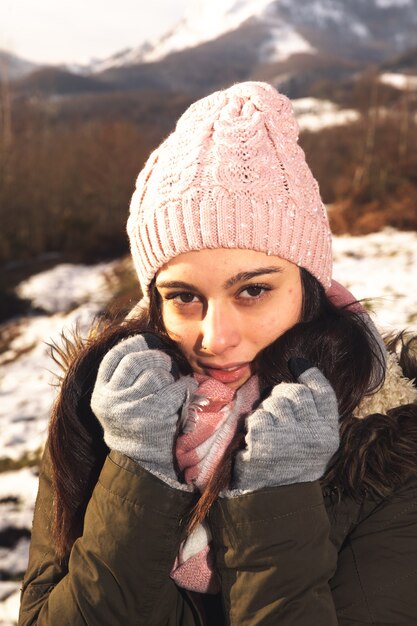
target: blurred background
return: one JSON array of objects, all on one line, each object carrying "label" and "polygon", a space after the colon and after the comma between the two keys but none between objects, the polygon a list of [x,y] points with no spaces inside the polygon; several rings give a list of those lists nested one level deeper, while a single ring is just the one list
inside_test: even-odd
[{"label": "blurred background", "polygon": [[87,328],[95,314],[110,316],[126,312],[140,296],[129,259],[125,223],[136,176],[151,150],[172,130],[176,120],[191,102],[215,90],[243,80],[266,80],[292,99],[300,127],[300,142],[319,184],[334,234],[335,277],[360,298],[368,297],[378,325],[384,329],[417,329],[417,296],[415,287],[417,258],[417,0],[164,0],[99,0],[60,2],[45,0],[2,0],[0,8],[0,599],[0,625],[16,623],[19,582],[26,566],[38,465],[54,394],[52,366],[45,343],[55,339],[63,327]]}]

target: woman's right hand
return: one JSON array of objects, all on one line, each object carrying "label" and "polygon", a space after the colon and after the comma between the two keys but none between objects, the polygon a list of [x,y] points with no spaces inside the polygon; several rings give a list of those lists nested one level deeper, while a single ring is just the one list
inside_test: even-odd
[{"label": "woman's right hand", "polygon": [[337,398],[331,385],[322,373],[305,360],[296,358],[290,359],[289,366],[297,379],[298,383],[280,383],[273,388],[271,393],[247,419],[246,448],[238,453],[235,463],[232,490],[247,491],[254,491],[264,487],[315,481],[322,476],[330,459],[339,447],[339,419]]},{"label": "woman's right hand", "polygon": [[179,411],[185,400],[188,392],[193,392],[198,384],[189,376],[183,377],[175,377],[176,367],[169,355],[162,351],[163,343],[154,335],[147,334],[133,336],[121,341],[108,352],[101,362],[91,400],[91,408],[103,427],[105,441],[109,448],[120,451],[134,460],[143,467],[167,482],[178,481],[174,467],[173,456],[174,440]]}]

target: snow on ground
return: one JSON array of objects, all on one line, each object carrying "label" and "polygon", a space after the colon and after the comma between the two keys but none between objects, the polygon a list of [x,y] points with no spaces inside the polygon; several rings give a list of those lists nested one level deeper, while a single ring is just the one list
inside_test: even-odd
[{"label": "snow on ground", "polygon": [[407,328],[417,330],[417,291],[415,287],[417,272],[417,232],[398,232],[392,229],[386,229],[383,231],[365,236],[334,237],[333,242],[334,270],[334,278],[351,290],[357,299],[369,298],[377,325],[382,329],[390,330]]},{"label": "snow on ground", "polygon": [[38,450],[44,441],[48,416],[55,392],[53,384],[58,369],[50,357],[49,342],[60,342],[60,334],[63,328],[73,329],[77,326],[82,333],[86,332],[92,320],[109,298],[111,293],[113,263],[89,267],[60,265],[51,270],[37,274],[20,284],[16,291],[21,295],[31,300],[35,307],[41,307],[50,313],[15,320],[3,329],[4,334],[14,332],[8,350],[0,355],[1,374],[0,381],[0,421],[5,425],[0,443],[0,458],[19,459]]},{"label": "snow on ground", "polygon": [[398,73],[384,73],[380,75],[379,79],[381,83],[389,85],[397,89],[402,90],[417,90],[417,76]]},{"label": "snow on ground", "polygon": [[[2,504],[2,515],[0,521],[0,532],[9,527],[29,529],[32,521],[30,510],[34,504],[37,487],[38,477],[38,469],[25,467],[17,471],[4,472],[0,474],[0,501]],[[16,508],[17,503],[16,499],[25,506],[22,508]]]},{"label": "snow on ground", "polygon": [[341,109],[331,101],[318,99],[309,97],[292,100],[293,108],[301,131],[306,130],[315,132],[327,127],[332,127],[338,125],[343,125],[357,121],[360,117],[360,113],[352,109]]},{"label": "snow on ground", "polygon": [[65,264],[60,264],[51,270],[39,273],[22,282],[16,290],[20,297],[31,300],[34,307],[38,307],[50,313],[70,311],[76,307],[93,300],[95,304],[105,303],[108,291],[109,274],[111,270],[107,264],[102,263],[94,266],[89,266]]},{"label": "snow on ground", "polygon": [[13,582],[4,582],[0,581],[0,626],[15,626],[17,623],[17,619],[19,611],[20,595],[20,584]]},{"label": "snow on ground", "polygon": [[[63,327],[72,328],[76,325],[81,329],[87,327],[99,309],[88,304],[79,307],[68,315],[59,314],[23,319],[18,323],[22,328],[21,334],[11,345],[10,349],[0,356],[0,365],[2,365],[2,374],[0,380],[0,420],[7,420],[8,424],[0,441],[0,458],[20,459],[26,452],[30,455],[37,451],[44,441],[48,415],[55,392],[53,385],[55,379],[53,375],[58,373],[58,369],[50,357],[50,350],[47,343],[54,339],[59,343],[60,333]],[[11,360],[14,353],[22,351],[22,355],[16,360]]]},{"label": "snow on ground", "polygon": [[[0,458],[20,459],[25,453],[32,454],[38,450],[44,441],[48,417],[55,390],[52,385],[54,378],[51,372],[58,373],[58,369],[51,359],[48,344],[52,341],[58,342],[63,326],[70,330],[76,326],[83,332],[87,330],[93,318],[100,310],[109,297],[113,264],[102,264],[92,267],[62,264],[52,269],[33,276],[19,285],[16,291],[21,296],[31,300],[34,306],[43,308],[48,314],[24,318],[13,324],[13,332],[19,331],[17,337],[11,341],[8,351],[0,355],[2,374],[0,378],[0,420],[9,422],[0,441]],[[20,353],[20,358],[14,359],[16,353]]]},{"label": "snow on ground", "polygon": [[[44,443],[49,412],[56,391],[52,385],[54,366],[49,357],[46,343],[59,337],[62,328],[72,328],[76,322],[84,333],[110,294],[109,283],[113,264],[94,267],[60,266],[33,277],[19,286],[18,291],[51,313],[18,320],[13,327],[19,331],[18,337],[11,340],[9,350],[0,356],[1,373],[0,382],[0,458],[17,461],[36,452]],[[417,233],[387,230],[362,237],[334,237],[334,277],[352,291],[356,298],[371,298],[377,325],[383,329],[401,329],[408,327],[417,331],[417,291],[414,286],[417,273]],[[28,539],[37,487],[37,469],[26,467],[20,470],[0,473],[0,536],[6,529],[15,529],[20,535],[13,545],[0,547],[0,626],[11,626],[17,618],[19,599],[19,582],[27,563]]]},{"label": "snow on ground", "polygon": [[[0,572],[6,572],[8,577],[14,579],[19,579],[26,568],[29,548],[29,530],[31,529],[33,512],[38,484],[37,469],[33,468],[24,468],[18,471],[0,473],[0,499],[1,507],[0,532],[5,534],[12,529],[16,534],[16,538],[13,544],[13,549],[0,545]],[[20,583],[15,580],[0,580],[0,626],[12,625],[18,614],[20,591]],[[3,540],[2,543],[10,543]]]}]

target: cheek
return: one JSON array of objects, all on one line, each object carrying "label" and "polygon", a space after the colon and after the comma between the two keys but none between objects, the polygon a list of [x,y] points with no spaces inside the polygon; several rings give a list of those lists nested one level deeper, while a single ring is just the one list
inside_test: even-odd
[{"label": "cheek", "polygon": [[181,320],[176,316],[169,313],[163,309],[162,312],[162,318],[166,332],[172,340],[178,343],[185,356],[188,356],[191,352],[196,340],[196,331],[193,325],[188,321]]},{"label": "cheek", "polygon": [[268,312],[262,318],[262,323],[252,330],[254,337],[257,337],[258,344],[263,348],[270,344],[300,320],[302,305],[302,298],[301,291],[292,287],[285,294],[285,296],[281,297],[276,301],[274,301]]},{"label": "cheek", "polygon": [[292,326],[299,321],[301,317],[302,307],[302,290],[301,283],[295,287],[288,288],[287,302],[287,306],[285,310],[286,315],[284,316],[287,321],[287,328]]},{"label": "cheek", "polygon": [[162,304],[162,320],[166,331],[171,339],[175,341],[179,341],[181,336],[181,329],[175,316],[170,313],[169,309]]}]

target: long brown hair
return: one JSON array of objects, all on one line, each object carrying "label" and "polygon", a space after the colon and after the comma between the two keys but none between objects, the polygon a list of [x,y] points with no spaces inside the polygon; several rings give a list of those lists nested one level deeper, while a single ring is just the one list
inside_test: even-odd
[{"label": "long brown hair", "polygon": [[[85,511],[108,451],[100,424],[90,409],[90,401],[99,365],[104,355],[123,338],[146,331],[155,333],[165,341],[167,351],[177,362],[182,374],[190,373],[190,367],[176,344],[169,339],[163,325],[159,295],[151,284],[149,308],[134,319],[110,322],[99,325],[86,341],[81,341],[76,337],[64,338],[62,346],[53,345],[53,356],[65,369],[58,398],[53,409],[49,429],[48,446],[52,461],[55,496],[53,528],[57,557],[63,561],[67,559],[75,539],[81,535]],[[332,384],[338,399],[341,420],[350,417],[364,395],[371,393],[383,382],[383,357],[379,345],[362,316],[349,308],[337,307],[328,300],[320,283],[302,268],[303,304],[300,322],[262,351],[257,360],[257,370],[266,390],[281,381],[295,381],[287,366],[290,356],[303,356],[319,367]],[[203,519],[221,490],[229,484],[235,451],[242,445],[243,434],[239,432],[230,445],[221,465],[197,503],[189,524],[189,530]]]}]

